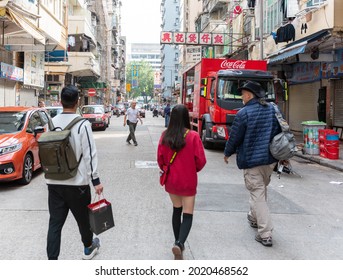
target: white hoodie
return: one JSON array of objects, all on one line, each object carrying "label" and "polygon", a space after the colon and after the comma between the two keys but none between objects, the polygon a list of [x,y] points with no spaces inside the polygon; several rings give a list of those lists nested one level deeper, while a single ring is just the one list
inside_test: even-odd
[{"label": "white hoodie", "polygon": [[[60,180],[46,179],[47,184],[58,185],[68,185],[77,186],[88,185],[91,183],[95,186],[101,183],[100,182],[98,171],[98,161],[96,148],[91,126],[90,122],[87,120],[81,120],[71,128],[71,137],[70,142],[75,153],[77,159],[81,159],[80,158],[82,154],[82,158],[79,165],[77,174],[75,177],[65,180]],[[71,113],[61,113],[53,118],[52,120],[55,128],[60,127],[63,129],[75,118],[80,115]]]}]

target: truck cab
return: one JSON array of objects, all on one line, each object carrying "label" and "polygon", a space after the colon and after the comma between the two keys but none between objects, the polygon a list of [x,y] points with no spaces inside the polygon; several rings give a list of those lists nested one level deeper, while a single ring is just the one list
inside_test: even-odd
[{"label": "truck cab", "polygon": [[236,90],[248,80],[259,82],[266,92],[266,97],[267,101],[275,101],[274,78],[272,74],[266,70],[266,61],[240,61],[216,59],[204,59],[192,68],[184,72],[183,77],[182,102],[188,107],[190,115],[191,128],[199,133],[205,148],[212,148],[215,143],[223,144],[227,141],[232,123],[236,114],[243,106],[241,94]]},{"label": "truck cab", "polygon": [[275,96],[273,82],[273,76],[269,72],[254,70],[221,70],[214,76],[210,76],[202,80],[205,103],[208,110],[202,115],[201,124],[201,136],[203,143],[206,148],[212,147],[214,143],[225,143],[229,136],[230,129],[236,114],[243,106],[241,93],[237,89],[244,84],[248,80],[253,80],[260,83],[266,92],[266,97],[267,101],[275,101]]}]

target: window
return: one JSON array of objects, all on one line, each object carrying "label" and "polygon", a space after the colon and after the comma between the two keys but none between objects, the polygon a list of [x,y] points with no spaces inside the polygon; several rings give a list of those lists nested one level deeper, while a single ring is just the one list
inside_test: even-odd
[{"label": "window", "polygon": [[217,98],[220,99],[224,100],[233,99],[241,99],[241,94],[237,92],[238,86],[238,82],[237,80],[233,81],[224,79],[219,79],[218,87],[218,91]]},{"label": "window", "polygon": [[45,124],[42,121],[40,117],[38,112],[34,112],[30,117],[28,128],[33,132],[34,130],[37,126],[42,126],[42,128]]},{"label": "window", "polygon": [[282,10],[280,5],[281,5],[279,0],[270,0],[267,5],[266,5],[264,10],[264,14],[268,14],[268,17],[264,16],[264,33],[265,33],[269,34],[280,26],[282,25],[284,19],[281,10]]},{"label": "window", "polygon": [[307,3],[307,7],[318,5],[322,4],[323,3],[327,1],[325,0],[309,0]]}]

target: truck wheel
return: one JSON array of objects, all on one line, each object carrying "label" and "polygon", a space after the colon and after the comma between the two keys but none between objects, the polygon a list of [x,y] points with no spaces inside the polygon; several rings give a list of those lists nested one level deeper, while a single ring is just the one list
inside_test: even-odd
[{"label": "truck wheel", "polygon": [[213,147],[213,143],[210,142],[206,140],[206,127],[204,127],[202,131],[202,137],[201,137],[203,145],[205,149],[212,149]]}]

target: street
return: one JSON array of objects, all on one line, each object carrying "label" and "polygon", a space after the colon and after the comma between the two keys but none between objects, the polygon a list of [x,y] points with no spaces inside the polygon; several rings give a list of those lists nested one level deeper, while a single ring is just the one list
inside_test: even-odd
[{"label": "street", "polygon": [[[253,240],[257,230],[249,227],[246,217],[249,206],[248,202],[249,196],[244,184],[242,171],[237,168],[235,158],[231,157],[228,166],[223,162],[223,149],[219,148],[212,150],[206,150],[207,164],[199,174],[199,183],[192,229],[186,244],[185,259],[193,260],[343,260],[343,213],[342,209],[343,185],[334,182],[343,182],[343,173],[297,157],[292,158],[292,167],[301,177],[290,174],[282,174],[280,179],[274,174],[269,188],[268,197],[274,225],[273,240],[273,247],[268,248]],[[138,124],[136,134],[138,146],[128,145],[125,141],[129,128],[123,126],[123,117],[112,116],[110,127],[105,131],[94,131],[99,158],[100,178],[104,186],[104,197],[112,203],[115,227],[100,235],[101,245],[100,252],[94,259],[99,260],[172,260],[173,233],[171,225],[172,205],[166,192],[160,187],[156,162],[156,151],[159,138],[164,128],[164,121],[163,117],[153,118],[152,112],[148,111],[142,125]],[[0,230],[0,260],[46,260],[46,239],[48,224],[47,190],[43,173],[38,171],[29,185],[21,186],[16,183],[0,183],[0,202],[1,225]],[[62,233],[61,260],[81,260],[83,248],[77,226],[70,212]]]}]

